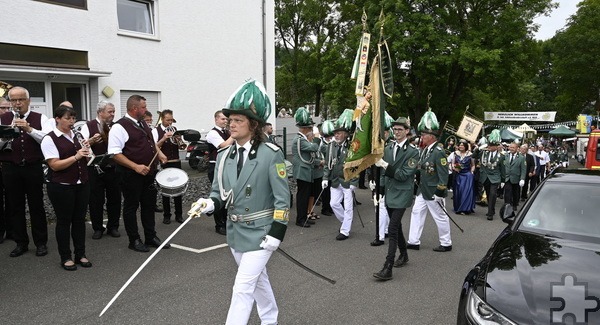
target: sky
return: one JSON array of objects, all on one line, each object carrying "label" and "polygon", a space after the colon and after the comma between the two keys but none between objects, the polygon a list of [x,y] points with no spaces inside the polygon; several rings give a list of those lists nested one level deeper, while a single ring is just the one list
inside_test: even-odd
[{"label": "sky", "polygon": [[553,10],[549,17],[543,16],[537,18],[533,21],[540,25],[539,31],[535,34],[535,38],[541,40],[546,40],[551,38],[555,35],[556,31],[564,27],[565,27],[566,21],[570,16],[576,13],[577,9],[577,4],[582,1],[578,0],[554,0],[553,2],[559,3],[559,7]]}]

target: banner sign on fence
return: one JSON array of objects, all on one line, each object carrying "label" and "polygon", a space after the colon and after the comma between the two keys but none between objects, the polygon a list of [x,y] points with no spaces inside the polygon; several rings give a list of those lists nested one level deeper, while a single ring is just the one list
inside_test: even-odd
[{"label": "banner sign on fence", "polygon": [[543,112],[484,112],[484,121],[525,121],[548,122],[555,122],[556,111],[545,111]]}]

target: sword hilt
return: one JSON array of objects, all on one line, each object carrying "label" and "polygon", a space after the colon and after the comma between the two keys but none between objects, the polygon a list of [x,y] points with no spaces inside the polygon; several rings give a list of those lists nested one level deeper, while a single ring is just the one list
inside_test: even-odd
[{"label": "sword hilt", "polygon": [[206,203],[204,202],[200,203],[198,202],[194,202],[193,204],[192,202],[191,209],[188,211],[187,215],[193,218],[200,216],[202,210],[206,207]]}]

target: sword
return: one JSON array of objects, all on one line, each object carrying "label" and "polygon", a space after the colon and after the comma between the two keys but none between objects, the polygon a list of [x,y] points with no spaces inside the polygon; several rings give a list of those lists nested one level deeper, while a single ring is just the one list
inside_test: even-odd
[{"label": "sword", "polygon": [[198,204],[195,202],[192,207],[188,212],[189,217],[165,240],[162,243],[146,260],[127,281],[103,309],[99,316],[100,317],[107,311],[114,302],[135,278],[145,267],[162,249],[189,221],[200,214],[200,210],[206,205],[202,204]]},{"label": "sword", "polygon": [[280,247],[276,250],[289,260],[295,264],[299,266],[310,273],[318,277],[323,279],[328,282],[332,284],[336,284],[336,281],[329,278],[315,271],[298,261],[283,250]]},{"label": "sword", "polygon": [[460,231],[464,233],[464,231],[455,221],[449,214],[446,210],[444,206],[438,201],[436,201],[440,207],[443,211],[448,217],[452,222]]},{"label": "sword", "polygon": [[362,219],[360,212],[357,207],[356,202],[356,197],[354,192],[352,193],[353,197],[353,211],[356,211],[358,215],[360,221],[363,228],[365,228],[365,226]]},{"label": "sword", "polygon": [[[314,201],[314,203],[312,209],[308,212],[309,216],[313,212],[316,205],[316,204],[320,198],[322,194],[325,189],[326,188],[322,188],[322,189],[318,196]],[[303,231],[309,219],[309,217],[307,216],[304,223],[302,228],[300,232],[300,234],[303,234]]]}]

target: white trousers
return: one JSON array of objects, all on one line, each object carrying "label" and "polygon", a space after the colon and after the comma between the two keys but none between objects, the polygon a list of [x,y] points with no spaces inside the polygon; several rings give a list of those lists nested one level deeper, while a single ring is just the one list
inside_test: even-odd
[{"label": "white trousers", "polygon": [[277,324],[278,309],[267,273],[266,265],[273,252],[264,249],[242,253],[231,249],[233,255],[238,267],[232,294],[231,302],[227,317],[226,324],[237,325],[247,325],[253,306],[255,300],[256,302],[258,314],[261,320],[261,324]]},{"label": "white trousers", "polygon": [[412,209],[409,236],[407,243],[413,245],[420,245],[420,239],[424,226],[428,209],[437,225],[440,244],[442,246],[450,246],[452,245],[449,219],[440,206],[433,200],[426,201],[423,197],[420,193],[416,198]]},{"label": "white trousers", "polygon": [[[353,217],[353,190],[344,188],[340,185],[337,187],[331,187],[330,190],[331,196],[330,205],[336,217],[342,224],[340,228],[340,233],[348,237],[351,229]],[[342,205],[342,200],[343,202],[343,208]]]},{"label": "white trousers", "polygon": [[379,240],[384,240],[386,236],[384,235],[388,233],[388,228],[390,220],[386,206],[384,196],[382,196],[379,203]]}]

